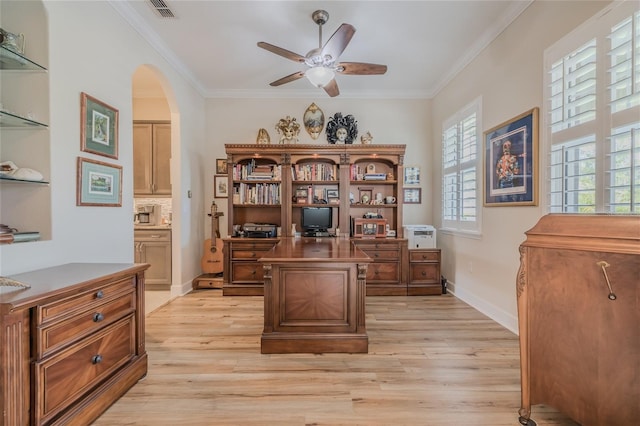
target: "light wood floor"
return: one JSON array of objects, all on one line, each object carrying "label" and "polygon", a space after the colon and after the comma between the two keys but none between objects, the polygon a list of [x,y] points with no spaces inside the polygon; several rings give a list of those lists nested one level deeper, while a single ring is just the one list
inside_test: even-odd
[{"label": "light wood floor", "polygon": [[[263,297],[222,297],[219,290],[199,290],[177,299],[149,314],[146,319],[146,345],[150,361],[148,375],[99,418],[93,425],[284,425],[451,425],[516,426],[520,398],[518,341],[516,336],[451,295],[424,297],[367,297],[366,318],[370,344],[368,354],[326,354],[260,355],[260,339],[263,323]],[[534,406],[532,418],[540,425],[577,425],[548,407]]]}]

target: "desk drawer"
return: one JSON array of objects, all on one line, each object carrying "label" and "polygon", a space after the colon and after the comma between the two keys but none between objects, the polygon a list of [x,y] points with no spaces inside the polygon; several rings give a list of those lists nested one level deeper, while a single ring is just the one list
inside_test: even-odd
[{"label": "desk drawer", "polygon": [[400,279],[400,272],[398,263],[394,262],[373,262],[375,263],[370,263],[367,269],[366,280],[367,284],[383,282],[398,282]]},{"label": "desk drawer", "polygon": [[234,242],[230,245],[231,249],[231,258],[244,260],[257,259],[261,257],[266,253],[271,250],[274,246],[274,242]]},{"label": "desk drawer", "polygon": [[43,325],[48,322],[53,321],[59,317],[67,317],[75,314],[80,311],[92,308],[124,293],[134,291],[136,283],[134,277],[130,277],[92,290],[55,301],[51,303],[38,306],[38,312],[37,321],[38,325]]},{"label": "desk drawer", "polygon": [[43,358],[56,349],[81,338],[135,311],[135,298],[132,288],[129,293],[114,299],[107,301],[88,310],[83,311],[71,317],[42,328],[37,333],[38,359]]},{"label": "desk drawer", "polygon": [[46,361],[37,362],[35,366],[36,424],[44,424],[59,412],[69,406],[116,371],[134,357],[135,352],[135,325],[134,316],[130,315],[72,346]]},{"label": "desk drawer", "polygon": [[134,230],[134,241],[156,241],[171,242],[171,230]]},{"label": "desk drawer", "polygon": [[376,250],[364,249],[363,251],[370,257],[375,261],[380,260],[397,260],[400,258],[400,254],[399,250]]},{"label": "desk drawer", "polygon": [[440,271],[439,264],[419,263],[421,264],[412,264],[410,267],[410,283],[425,282],[431,282],[440,283]]},{"label": "desk drawer", "polygon": [[232,283],[241,282],[258,282],[263,283],[264,279],[263,266],[261,263],[255,262],[234,262],[232,266]]}]

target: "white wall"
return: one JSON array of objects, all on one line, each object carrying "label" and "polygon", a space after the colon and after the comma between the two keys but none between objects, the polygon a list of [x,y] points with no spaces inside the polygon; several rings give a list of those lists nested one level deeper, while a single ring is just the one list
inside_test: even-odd
[{"label": "white wall", "polygon": [[[433,168],[435,172],[433,198],[434,205],[433,216],[440,220],[441,196],[440,138],[443,121],[477,97],[482,96],[482,129],[486,130],[502,123],[534,107],[543,107],[543,50],[610,3],[599,1],[536,1],[470,64],[433,99],[431,138],[434,142]],[[482,235],[478,239],[446,234],[440,231],[437,244],[442,248],[443,271],[456,295],[513,331],[517,331],[516,278],[519,262],[519,246],[525,239],[524,232],[532,227],[545,212],[545,194],[539,194],[540,202],[538,207],[490,207],[482,209]],[[538,184],[545,175],[545,170],[539,170]]]},{"label": "white wall", "polygon": [[[430,146],[428,140],[430,133],[429,118],[430,112],[428,100],[389,100],[330,98],[322,91],[318,90],[318,97],[306,99],[208,99],[207,104],[207,157],[212,163],[205,166],[210,170],[206,187],[209,198],[213,200],[213,177],[215,170],[213,161],[217,158],[226,158],[224,143],[255,143],[258,130],[263,127],[268,131],[272,144],[277,144],[279,137],[275,127],[279,119],[288,115],[295,118],[302,124],[303,113],[311,103],[315,103],[325,114],[325,124],[336,112],[353,115],[356,120],[359,133],[358,140],[354,143],[360,143],[359,136],[368,131],[373,135],[373,144],[406,144],[405,164],[422,166],[423,175],[421,181],[423,205],[404,205],[404,224],[432,223],[431,194],[432,181],[429,171]],[[328,145],[324,130],[318,139],[313,140],[301,125],[299,144],[311,144]],[[227,228],[226,215],[220,218],[221,234],[226,235]],[[216,203],[222,211],[227,211],[227,199],[216,199]],[[208,222],[205,229],[211,229]]]},{"label": "white wall", "polygon": [[[52,240],[33,243],[4,245],[0,251],[1,273],[5,275],[71,262],[134,262],[132,225],[133,191],[132,171],[133,163],[132,136],[132,75],[141,64],[150,64],[161,74],[163,86],[168,96],[178,143],[172,153],[177,169],[182,171],[173,182],[181,210],[174,214],[179,241],[182,276],[177,277],[180,283],[186,283],[199,273],[200,246],[203,232],[201,222],[202,200],[190,199],[186,196],[188,188],[195,194],[204,192],[204,172],[199,160],[204,144],[204,99],[171,68],[168,64],[119,14],[107,1],[44,1],[48,18],[49,44],[50,120],[52,214]],[[119,158],[114,160],[80,151],[80,92],[85,92],[119,109]],[[76,159],[78,155],[123,166],[122,207],[76,207]]]}]

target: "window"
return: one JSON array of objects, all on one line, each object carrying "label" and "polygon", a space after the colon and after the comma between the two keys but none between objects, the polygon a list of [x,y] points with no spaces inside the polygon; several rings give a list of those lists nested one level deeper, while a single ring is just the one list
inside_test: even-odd
[{"label": "window", "polygon": [[444,229],[473,232],[479,232],[479,194],[478,171],[480,170],[478,154],[480,150],[478,145],[481,133],[479,129],[481,104],[481,99],[477,99],[445,122],[443,126],[442,145],[442,168],[443,172],[442,189],[442,223]]},{"label": "window", "polygon": [[550,48],[545,53],[547,138],[549,142],[548,205],[551,213],[640,213],[640,13],[636,2],[613,3],[612,5]]}]

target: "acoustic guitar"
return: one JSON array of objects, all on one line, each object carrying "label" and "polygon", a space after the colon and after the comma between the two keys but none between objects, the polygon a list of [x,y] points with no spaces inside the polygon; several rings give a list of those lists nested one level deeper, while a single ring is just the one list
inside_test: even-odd
[{"label": "acoustic guitar", "polygon": [[212,219],[211,228],[212,230],[210,239],[205,240],[204,247],[203,256],[201,260],[201,268],[204,274],[218,274],[222,273],[224,269],[223,260],[223,243],[220,238],[219,225],[219,217],[224,215],[223,213],[217,211],[217,207],[213,201],[211,208],[211,212],[210,215]]}]

